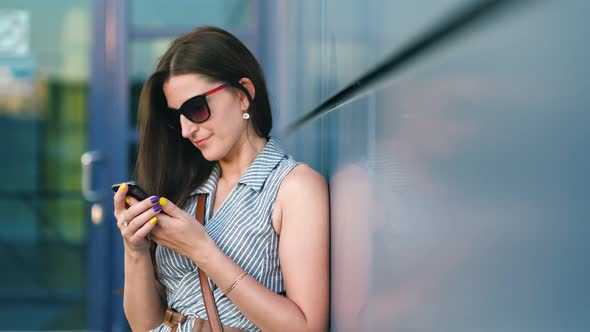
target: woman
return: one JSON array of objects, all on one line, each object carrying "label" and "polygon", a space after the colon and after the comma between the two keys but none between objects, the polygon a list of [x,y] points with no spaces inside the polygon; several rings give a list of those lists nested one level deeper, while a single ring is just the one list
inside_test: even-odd
[{"label": "woman", "polygon": [[[221,322],[226,330],[235,329],[250,331],[326,331],[329,312],[329,214],[327,186],[322,176],[306,165],[298,163],[283,152],[274,138],[268,138],[272,126],[269,101],[262,70],[253,56],[239,40],[224,30],[205,26],[176,39],[162,57],[154,73],[145,83],[140,100],[140,142],[136,173],[138,182],[149,192],[157,195],[140,202],[126,195],[128,188],[123,185],[114,196],[115,214],[124,241],[125,279],[124,311],[133,331],[171,331],[162,321],[168,307],[187,318],[176,331],[208,330],[207,318],[196,267],[209,276]],[[198,194],[206,194],[205,228],[194,218]],[[159,280],[154,277],[149,241],[157,243],[156,258]],[[158,283],[165,285],[165,295],[160,297]]]}]

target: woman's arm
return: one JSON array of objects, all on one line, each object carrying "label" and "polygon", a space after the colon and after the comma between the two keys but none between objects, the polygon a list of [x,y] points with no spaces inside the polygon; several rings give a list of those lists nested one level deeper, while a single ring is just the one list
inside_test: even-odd
[{"label": "woman's arm", "polygon": [[[287,296],[286,298],[271,291],[250,276],[243,279],[228,297],[248,319],[264,331],[326,331],[329,313],[329,214],[327,185],[321,176],[306,165],[299,165],[282,182],[275,207],[280,206],[281,222],[279,248],[279,255]],[[202,267],[216,283],[225,289],[232,284],[237,276],[242,272],[241,268],[215,246],[210,244],[210,253]]]},{"label": "woman's arm", "polygon": [[[114,196],[115,215],[118,221],[117,225],[120,229],[124,244],[124,270],[125,274],[124,285],[124,309],[126,317],[133,331],[149,331],[162,323],[165,309],[158,292],[157,283],[154,276],[151,258],[149,251],[150,243],[145,237],[153,228],[157,221],[156,215],[160,212],[153,209],[157,204],[157,199],[153,204],[149,198],[143,201],[139,202],[132,198],[128,198],[130,205],[129,209],[125,209],[125,197],[128,187],[122,186]],[[123,226],[123,218],[128,224]]]},{"label": "woman's arm", "polygon": [[146,254],[125,250],[124,259],[125,280],[124,285],[124,312],[133,331],[148,331],[160,325],[163,320],[165,308],[159,295],[157,290],[158,286],[154,276],[151,258],[149,252]]}]

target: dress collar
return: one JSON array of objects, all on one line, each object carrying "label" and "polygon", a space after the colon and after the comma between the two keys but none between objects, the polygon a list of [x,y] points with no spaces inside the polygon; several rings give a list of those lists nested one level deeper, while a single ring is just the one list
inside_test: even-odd
[{"label": "dress collar", "polygon": [[[263,149],[240,178],[237,184],[243,184],[250,187],[257,192],[261,190],[270,173],[274,170],[281,160],[287,157],[279,145],[275,138],[270,138]],[[218,162],[216,162],[213,167],[210,175],[208,179],[191,194],[210,194],[214,192],[218,181],[221,175],[221,169]]]}]

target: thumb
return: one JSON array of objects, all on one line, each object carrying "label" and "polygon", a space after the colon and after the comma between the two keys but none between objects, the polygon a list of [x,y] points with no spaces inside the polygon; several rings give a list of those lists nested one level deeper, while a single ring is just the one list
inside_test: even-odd
[{"label": "thumb", "polygon": [[163,197],[161,197],[159,201],[159,203],[162,207],[162,212],[174,218],[179,219],[185,221],[191,221],[189,220],[193,218],[190,215],[167,199]]}]

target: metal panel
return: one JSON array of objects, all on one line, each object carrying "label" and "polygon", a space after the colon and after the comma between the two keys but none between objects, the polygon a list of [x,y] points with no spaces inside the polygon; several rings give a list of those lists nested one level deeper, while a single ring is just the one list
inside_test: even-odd
[{"label": "metal panel", "polygon": [[122,296],[114,294],[114,290],[122,288],[123,283],[122,254],[122,244],[113,214],[112,193],[109,188],[112,183],[128,178],[127,169],[128,111],[126,56],[126,39],[125,1],[103,0],[94,0],[93,5],[92,60],[89,126],[89,150],[98,152],[102,156],[102,160],[96,164],[91,175],[90,187],[101,195],[96,201],[90,202],[92,214],[89,235],[89,286],[88,329],[99,331],[122,331],[126,325],[122,309]]},{"label": "metal panel", "polygon": [[[331,151],[327,158],[331,195],[332,232],[332,330],[390,331],[405,330],[449,331],[585,331],[589,329],[589,259],[587,189],[590,184],[589,131],[590,116],[586,110],[590,97],[584,90],[590,83],[590,50],[584,36],[587,0],[556,2],[521,1],[519,5],[494,14],[413,58],[357,99],[345,103],[301,128],[288,138],[293,145],[306,147],[297,156],[313,165],[317,151]],[[373,8],[390,8],[384,13],[354,11],[354,24],[348,24],[342,2],[326,2],[330,8],[318,20],[327,20],[334,34],[323,32],[319,40],[283,43],[287,53],[306,48],[306,57],[285,63],[284,67],[302,66],[310,75],[276,77],[279,83],[296,76],[297,91],[280,91],[300,95],[278,111],[294,114],[309,109],[302,101],[309,100],[335,76],[343,79],[337,89],[362,73],[391,43],[398,47],[427,31],[432,22],[414,23],[435,7],[438,17],[457,8],[430,1],[434,5],[385,1]],[[347,34],[351,26],[369,28],[367,40]],[[301,31],[325,23],[315,21],[287,26],[288,31]],[[311,139],[300,137],[309,130],[317,137],[321,131],[330,139],[302,145]],[[376,31],[369,20],[386,18],[383,31]],[[317,78],[317,48],[328,60],[320,61],[320,74]],[[401,38],[395,38],[397,24],[406,21]],[[388,40],[388,45],[376,46],[370,40]],[[485,5],[494,5],[495,1],[478,1]],[[337,67],[332,75],[325,67]]]}]

